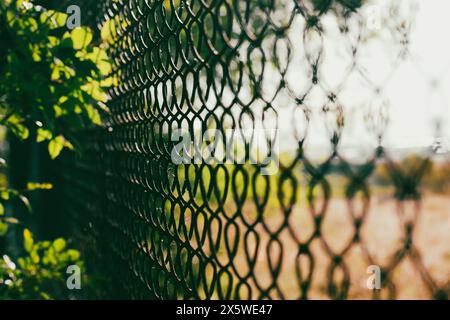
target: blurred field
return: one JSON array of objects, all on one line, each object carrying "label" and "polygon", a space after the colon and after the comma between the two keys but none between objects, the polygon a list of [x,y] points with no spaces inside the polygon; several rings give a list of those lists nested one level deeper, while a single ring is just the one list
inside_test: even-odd
[{"label": "blurred field", "polygon": [[[366,282],[369,275],[365,272],[370,264],[363,253],[363,247],[367,248],[377,264],[384,268],[395,253],[402,245],[402,229],[399,212],[396,201],[382,196],[373,196],[362,228],[362,243],[353,244],[343,257],[351,280],[348,298],[353,299],[371,298],[371,291],[367,289]],[[439,286],[445,285],[450,279],[450,216],[448,211],[450,207],[450,196],[429,194],[423,198],[412,241],[420,253],[425,268]],[[277,261],[280,251],[276,245],[269,249],[269,236],[260,223],[255,229],[260,239],[260,243],[253,275],[250,282],[254,290],[258,286],[265,290],[273,283],[277,283],[283,296],[279,295],[276,289],[272,289],[271,296],[276,298],[295,299],[300,296],[298,280],[296,273],[296,263],[298,246],[288,229],[284,228],[279,237],[282,245],[282,266],[278,278],[272,277],[269,267],[269,254],[273,261]],[[334,254],[340,254],[342,250],[353,238],[354,228],[350,215],[347,200],[339,198],[330,201],[322,226],[322,236]],[[430,295],[416,266],[408,256],[393,271],[390,277],[396,288],[396,299],[429,299]],[[308,298],[315,299],[328,299],[327,293],[328,275],[331,260],[320,239],[316,238],[311,244],[310,248],[315,262],[311,287]],[[294,206],[288,220],[289,225],[297,238],[304,242],[314,231],[314,224],[306,206]],[[245,275],[249,270],[245,251],[243,247],[245,226],[239,222],[241,232],[239,241],[241,245],[234,260],[234,264],[240,275]],[[263,219],[270,230],[275,231],[283,222],[284,214],[278,209],[274,210]],[[306,260],[301,259],[300,266],[306,272],[309,266]],[[242,210],[248,219],[252,214],[250,206]],[[255,249],[255,241],[248,241],[249,252]],[[382,288],[382,297],[387,297],[387,293]],[[227,260],[226,254],[222,254],[223,259]]]},{"label": "blurred field", "polygon": [[[350,299],[361,299],[372,298],[372,291],[367,288],[367,268],[374,264],[380,266],[383,271],[388,270],[387,276],[389,280],[381,290],[381,298],[414,299],[430,299],[438,287],[448,291],[450,280],[450,185],[450,164],[433,162],[427,170],[419,188],[420,200],[398,200],[388,168],[383,165],[378,167],[367,183],[370,193],[365,203],[360,191],[350,202],[346,195],[352,179],[338,172],[328,174],[326,180],[330,190],[328,203],[323,202],[323,189],[317,185],[311,190],[311,179],[301,170],[293,170],[296,186],[280,181],[280,175],[269,176],[266,180],[259,178],[245,187],[245,179],[238,175],[234,176],[234,187],[220,174],[216,173],[216,182],[221,194],[228,188],[228,195],[222,209],[213,195],[206,203],[199,190],[196,194],[196,204],[206,212],[220,209],[217,214],[198,215],[195,221],[188,216],[185,223],[188,228],[195,222],[200,233],[207,227],[211,238],[200,245],[194,238],[190,245],[195,248],[202,245],[202,250],[216,262],[219,270],[228,270],[233,278],[232,290],[236,290],[236,284],[241,279],[251,287],[251,295],[245,288],[240,290],[240,297],[255,299],[269,297],[279,299],[297,299],[301,297],[301,273],[303,281],[310,283],[307,299],[329,299],[329,283],[337,284],[338,291],[345,277],[349,279],[349,289],[346,297]],[[413,225],[412,241],[414,254],[401,257],[399,264],[393,264],[396,256],[404,250],[407,222]],[[412,175],[423,160],[417,157],[410,157],[397,164],[396,171]],[[317,232],[312,210],[309,204],[308,193],[314,197],[312,202],[318,215],[325,203],[326,205],[322,213],[320,233],[315,235],[312,241],[307,241]],[[299,258],[299,247],[307,242],[312,259],[303,253]],[[334,273],[331,269],[334,257],[342,257],[343,262]],[[354,240],[356,219],[361,219],[360,238]],[[234,193],[244,195],[241,209],[236,201]],[[202,177],[205,187],[212,179],[204,171]],[[256,203],[260,203],[268,191],[267,203],[259,209]],[[220,281],[223,288],[230,286],[225,276]],[[216,253],[211,250],[211,241],[218,244]],[[207,271],[208,282],[212,279],[212,270]],[[249,182],[255,171],[249,167]],[[235,169],[231,164],[226,168],[231,172]],[[293,206],[289,209],[289,199],[293,200]],[[311,270],[311,279],[306,278]],[[210,222],[205,224],[204,218]],[[232,248],[236,245],[236,253]]]}]

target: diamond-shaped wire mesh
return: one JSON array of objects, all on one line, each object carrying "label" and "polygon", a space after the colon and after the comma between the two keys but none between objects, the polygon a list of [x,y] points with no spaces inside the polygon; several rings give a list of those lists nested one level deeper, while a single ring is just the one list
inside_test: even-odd
[{"label": "diamond-shaped wire mesh", "polygon": [[[114,80],[108,104],[111,113],[105,117],[104,126],[79,133],[83,147],[82,158],[68,161],[63,174],[72,215],[97,260],[102,262],[125,296],[140,298],[253,299],[344,298],[447,298],[449,292],[448,245],[448,196],[425,193],[422,186],[438,156],[447,154],[439,132],[442,125],[439,115],[428,124],[434,136],[428,147],[407,155],[396,147],[388,148],[392,134],[388,132],[390,112],[395,107],[390,90],[391,80],[402,65],[413,62],[409,41],[415,13],[414,1],[386,1],[390,6],[377,17],[369,1],[319,0],[116,0],[99,2],[98,25],[108,42]],[[276,157],[279,169],[274,175],[262,175],[261,165],[248,162],[249,142],[243,144],[248,160],[241,164],[196,162],[175,164],[171,155],[175,143],[171,139],[172,133],[180,128],[193,139],[208,129],[225,130],[249,128],[276,129],[277,135],[266,137],[268,142],[277,139]],[[367,289],[367,268],[374,265],[381,269],[381,290]]]}]

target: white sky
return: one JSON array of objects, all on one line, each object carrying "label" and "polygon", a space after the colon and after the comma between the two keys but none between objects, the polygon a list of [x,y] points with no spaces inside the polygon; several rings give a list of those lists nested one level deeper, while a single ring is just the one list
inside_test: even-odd
[{"label": "white sky", "polygon": [[[339,100],[345,111],[346,122],[340,146],[342,150],[350,150],[349,156],[356,156],[355,151],[371,150],[375,144],[374,136],[369,133],[363,119],[369,108],[377,109],[384,101],[388,101],[387,108],[390,121],[384,133],[383,145],[396,149],[429,147],[433,142],[436,132],[433,120],[439,118],[442,122],[442,137],[448,141],[450,137],[450,110],[448,105],[450,60],[450,19],[448,15],[450,11],[450,0],[373,0],[362,13],[367,16],[362,20],[366,24],[372,21],[375,28],[379,25],[376,35],[366,42],[358,44],[357,64],[375,86],[382,88],[382,99],[374,98],[373,89],[359,73],[354,71],[350,77],[342,81],[346,71],[352,60],[348,44],[349,37],[343,37],[338,30],[336,20],[332,15],[322,19],[325,32],[323,58],[321,65],[321,79],[331,91],[335,91],[339,83],[345,83],[344,88],[338,95]],[[315,112],[310,123],[307,145],[314,154],[323,156],[329,149],[328,135],[320,111],[326,100],[323,90],[317,87],[309,96],[306,103]],[[302,37],[303,25],[303,17],[292,26],[289,34],[294,50],[287,79],[297,93],[302,92],[310,81],[307,76]],[[286,125],[293,122],[293,105],[280,97],[279,110],[282,149],[289,149],[294,145],[292,137],[295,125]],[[400,38],[388,30],[402,21],[415,16],[409,35],[409,53],[404,60],[398,60],[401,51]],[[393,18],[383,20],[393,3],[402,5],[402,9]],[[418,5],[416,14],[411,6],[414,2]],[[298,127],[303,123],[296,121]]]}]

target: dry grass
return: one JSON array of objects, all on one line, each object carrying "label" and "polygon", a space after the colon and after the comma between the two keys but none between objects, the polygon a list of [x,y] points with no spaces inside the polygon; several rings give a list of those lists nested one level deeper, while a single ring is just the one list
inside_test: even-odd
[{"label": "dry grass", "polygon": [[[293,232],[284,227],[278,236],[282,249],[274,243],[269,244],[270,237],[265,228],[274,232],[283,225],[286,216],[279,207],[268,209],[264,214],[264,224],[258,223],[254,229],[259,238],[259,247],[257,251],[255,237],[250,237],[247,241],[248,254],[256,253],[256,261],[253,273],[248,280],[253,290],[252,298],[258,298],[258,291],[269,289],[273,283],[277,284],[280,291],[275,288],[270,289],[270,297],[275,298],[295,299],[300,297],[299,283],[296,271],[296,264],[298,249],[297,239],[303,242],[314,232],[314,223],[306,205],[300,206],[296,205],[286,219]],[[351,280],[348,298],[353,299],[371,298],[371,291],[365,286],[369,274],[365,273],[370,263],[365,254],[363,248],[367,249],[376,264],[385,267],[390,263],[395,252],[402,247],[403,232],[400,217],[413,216],[415,206],[407,205],[402,215],[396,200],[383,196],[372,196],[367,214],[362,225],[361,242],[353,244],[343,257]],[[450,196],[427,194],[422,200],[418,213],[413,236],[413,242],[421,256],[421,260],[424,267],[438,286],[444,287],[450,279]],[[331,199],[322,224],[322,237],[334,254],[340,255],[342,251],[352,239],[355,230],[347,201],[343,198]],[[398,299],[430,299],[431,294],[420,275],[417,265],[407,256],[391,273],[390,277],[395,286]],[[310,243],[310,250],[314,258],[314,270],[308,298],[315,299],[328,299],[327,288],[331,259],[319,237]],[[233,273],[244,277],[250,273],[244,243],[247,228],[240,217],[237,221],[240,230],[239,235],[232,231],[228,233],[229,244],[239,241],[238,251],[233,260]],[[243,207],[243,216],[249,223],[256,218],[254,205],[250,204]],[[270,259],[274,265],[281,258],[281,268],[277,277],[273,277],[269,265]],[[230,258],[226,250],[219,252],[218,260],[226,263]],[[310,268],[306,258],[302,257],[299,264],[304,273]],[[360,211],[363,202],[357,200],[353,203],[356,212]],[[338,271],[335,275],[337,282],[344,274]],[[382,296],[387,298],[387,291],[383,289]],[[223,242],[220,248],[225,248]]]}]

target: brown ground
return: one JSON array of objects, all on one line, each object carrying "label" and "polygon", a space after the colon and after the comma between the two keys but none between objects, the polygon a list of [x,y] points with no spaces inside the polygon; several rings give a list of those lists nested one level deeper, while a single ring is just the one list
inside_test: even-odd
[{"label": "brown ground", "polygon": [[[421,256],[422,264],[438,287],[445,287],[450,279],[450,196],[438,195],[425,195],[418,212],[413,238],[413,242]],[[269,268],[268,251],[275,265],[280,253],[280,248],[274,245],[268,250],[269,235],[260,223],[256,228],[260,241],[254,274],[248,281],[251,285],[253,293],[252,298],[258,298],[258,290],[256,285],[265,290],[273,283],[278,283],[282,296],[273,288],[269,295],[274,298],[297,299],[300,295],[296,271],[296,264],[298,245],[286,227],[279,235],[283,250],[281,271],[277,279],[273,278]],[[383,267],[387,266],[396,251],[402,247],[402,233],[399,211],[396,201],[391,198],[373,196],[362,229],[362,241],[376,263]],[[331,200],[322,225],[323,238],[334,253],[339,254],[353,236],[354,229],[347,201],[343,198]],[[416,264],[407,256],[392,272],[390,278],[395,285],[398,299],[429,299],[431,295],[419,272],[420,265]],[[351,282],[348,298],[353,299],[371,298],[371,291],[367,289],[366,282],[369,275],[365,272],[370,264],[363,253],[362,245],[357,243],[343,256]],[[328,270],[331,260],[319,238],[311,243],[310,249],[313,255],[315,264],[311,287],[308,298],[315,299],[327,299]],[[306,206],[295,206],[288,220],[294,234],[300,241],[305,241],[313,231],[313,221]],[[243,276],[248,274],[249,269],[244,248],[244,233],[247,228],[238,218],[240,233],[238,238],[230,231],[229,239],[239,239],[239,247],[237,255],[234,259],[235,272]],[[279,208],[264,214],[264,220],[269,230],[275,231],[283,222],[284,215]],[[243,209],[243,214],[249,221],[253,221],[255,208],[250,204]],[[403,216],[413,216],[415,206],[407,204]],[[219,255],[218,260],[224,262],[229,260],[228,253],[224,249]],[[304,271],[308,270],[308,260],[302,257],[299,262]],[[253,239],[248,241],[249,252],[254,252],[255,243]],[[361,202],[355,201],[355,208],[361,207]],[[343,273],[339,272],[335,275],[337,280]],[[385,289],[381,295],[388,296]]]}]

